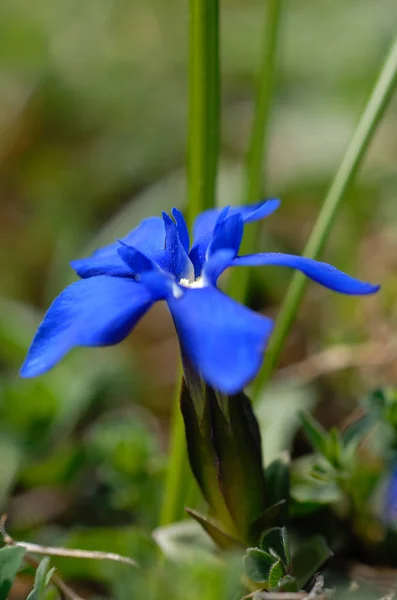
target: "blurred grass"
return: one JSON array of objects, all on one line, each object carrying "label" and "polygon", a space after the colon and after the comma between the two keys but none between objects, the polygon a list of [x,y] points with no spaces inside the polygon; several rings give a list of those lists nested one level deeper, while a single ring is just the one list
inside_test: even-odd
[{"label": "blurred grass", "polygon": [[[187,128],[187,3],[180,0],[161,1],[91,0],[50,2],[46,0],[4,0],[0,4],[0,386],[0,507],[8,510],[13,533],[47,543],[67,543],[136,554],[137,540],[156,525],[167,441],[170,394],[174,383],[176,346],[172,326],[163,307],[157,307],[138,328],[137,332],[117,349],[78,350],[51,373],[35,381],[21,381],[16,374],[44,308],[73,277],[68,261],[127,232],[146,216],[185,204],[185,163]],[[283,199],[282,209],[261,228],[260,247],[265,250],[301,252],[325,192],[367,96],[378,67],[394,35],[397,7],[395,0],[303,0],[287,3],[274,116],[271,124],[267,190]],[[397,214],[393,205],[397,179],[397,105],[394,101],[369,153],[358,182],[349,193],[325,257],[349,273],[383,284],[383,295],[364,301],[332,295],[313,284],[285,353],[284,362],[295,362],[328,344],[363,341],[387,334],[396,322]],[[254,79],[259,66],[264,3],[258,0],[227,0],[222,3],[222,137],[219,202],[239,202],[243,187],[242,166],[252,119]],[[324,380],[306,397],[319,402],[325,422],[335,422],[348,411],[356,395],[387,378],[396,378],[395,369],[366,373],[347,372]],[[256,270],[250,305],[275,315],[291,273],[278,269]],[[122,587],[121,577],[103,575],[101,566],[63,562],[62,568],[70,579],[85,577]],[[291,427],[274,442],[278,450],[291,446]]]}]

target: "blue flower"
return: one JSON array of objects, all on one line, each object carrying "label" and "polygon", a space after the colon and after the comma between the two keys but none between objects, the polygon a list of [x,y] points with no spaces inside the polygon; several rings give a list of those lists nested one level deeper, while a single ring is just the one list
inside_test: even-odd
[{"label": "blue flower", "polygon": [[188,230],[182,214],[175,208],[172,212],[173,218],[163,212],[163,218],[153,217],[145,220],[123,239],[95,252],[92,256],[70,263],[81,279],[65,289],[50,307],[34,339],[21,371],[22,376],[29,377],[41,374],[47,371],[75,346],[105,346],[119,343],[128,335],[138,321],[156,301],[166,300],[176,327],[183,355],[208,384],[225,393],[232,394],[241,390],[258,372],[273,324],[270,318],[259,315],[231,299],[216,287],[218,278],[225,269],[231,266],[281,265],[297,269],[324,286],[344,294],[372,294],[380,287],[354,279],[327,264],[298,256],[275,253],[264,253],[238,257],[244,224],[264,218],[276,210],[279,204],[279,200],[268,200],[249,207],[226,207],[220,210],[213,209],[199,214],[194,225],[194,240],[191,248]]},{"label": "blue flower", "polygon": [[397,518],[397,466],[395,463],[390,471],[388,480],[386,486],[385,493],[384,504],[381,516],[388,522],[396,522]]}]

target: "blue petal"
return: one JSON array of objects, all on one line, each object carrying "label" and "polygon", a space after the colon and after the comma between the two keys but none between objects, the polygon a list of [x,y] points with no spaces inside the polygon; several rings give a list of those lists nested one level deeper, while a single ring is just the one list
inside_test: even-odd
[{"label": "blue petal", "polygon": [[193,266],[185,249],[180,239],[177,226],[171,218],[167,214],[163,212],[163,219],[166,233],[165,252],[165,261],[163,267],[165,269],[171,273],[178,279],[182,278],[191,279],[193,276]]},{"label": "blue petal", "polygon": [[172,274],[162,270],[152,261],[151,261],[144,255],[137,250],[122,243],[119,248],[118,252],[123,261],[133,269],[136,275],[136,281],[144,284],[154,295],[157,300],[166,298],[171,294],[175,292],[177,284],[175,278]]},{"label": "blue petal", "polygon": [[384,515],[388,521],[392,520],[395,521],[397,517],[397,470],[395,466],[390,474],[390,477],[386,487],[386,490],[384,504]]},{"label": "blue petal", "polygon": [[[279,208],[280,204],[280,199],[269,199],[271,200],[261,201],[255,205],[243,207],[239,212],[242,216],[245,223],[248,223],[260,220],[268,216],[274,212]],[[233,208],[232,211],[233,214]]]},{"label": "blue petal", "polygon": [[[227,216],[238,214],[242,216],[244,222],[250,222],[262,219],[268,216],[275,211],[279,206],[281,202],[277,199],[269,199],[252,205],[242,206],[236,206],[226,207],[229,208]],[[223,209],[210,209],[198,215],[193,226],[194,239],[199,238],[213,232],[218,218]]]},{"label": "blue petal", "polygon": [[205,284],[209,284],[216,286],[217,281],[219,277],[227,268],[233,264],[233,260],[235,256],[235,252],[230,249],[221,249],[212,254],[204,264],[203,269],[202,276],[204,280]]},{"label": "blue petal", "polygon": [[121,277],[129,277],[132,275],[131,270],[120,258],[117,251],[119,244],[115,243],[95,251],[90,257],[74,260],[70,264],[77,274],[82,278],[88,278],[100,275],[105,275]]},{"label": "blue petal", "polygon": [[280,203],[276,198],[270,200],[262,201],[253,205],[238,207],[225,207],[222,209],[211,209],[200,214],[196,219],[194,225],[194,242],[189,255],[195,270],[195,276],[198,277],[201,273],[208,249],[215,231],[217,225],[228,219],[229,217],[239,215],[242,219],[243,223],[255,221],[263,218],[269,215],[277,209]]},{"label": "blue petal", "polygon": [[209,256],[219,250],[229,249],[233,251],[235,256],[236,256],[240,247],[243,235],[243,231],[244,227],[241,215],[235,214],[236,215],[229,216],[217,223],[214,231],[212,240],[209,247]]},{"label": "blue petal", "polygon": [[375,293],[379,290],[380,286],[365,282],[359,280],[351,277],[328,264],[311,259],[294,255],[274,253],[263,253],[238,257],[233,262],[233,266],[262,266],[266,265],[285,266],[297,269],[313,280],[335,291],[346,294],[355,295],[362,295]]},{"label": "blue petal", "polygon": [[184,287],[178,285],[173,276],[163,271],[155,271],[153,270],[142,273],[139,277],[139,282],[145,285],[155,296],[157,300],[165,299],[174,294],[179,295],[183,294]]},{"label": "blue petal", "polygon": [[215,286],[218,279],[222,272],[229,267],[236,256],[240,247],[243,234],[243,222],[241,216],[237,214],[230,216],[226,216],[227,210],[225,214],[221,213],[216,224],[214,233],[202,265],[198,274],[202,276],[205,282]]},{"label": "blue petal", "polygon": [[120,240],[117,252],[119,256],[128,268],[131,274],[138,275],[148,271],[152,271],[158,269],[158,266],[151,260],[141,252],[134,247],[129,246]]},{"label": "blue petal", "polygon": [[209,232],[204,236],[196,239],[189,254],[190,259],[194,267],[195,279],[202,275],[203,267],[207,259],[209,254],[216,252],[220,249],[229,247],[235,249],[234,255],[236,256],[240,245],[243,233],[243,221],[239,215],[235,215],[229,219],[228,215],[230,210],[229,205],[217,212],[218,214],[214,229],[213,231]]},{"label": "blue petal", "polygon": [[[123,277],[127,277],[131,276],[131,271],[121,259],[117,251],[119,244],[114,243],[94,252],[90,257],[72,261],[71,265],[80,277],[86,278],[98,275],[107,275]],[[164,252],[165,230],[163,220],[158,217],[152,217],[145,220],[136,228],[121,240],[127,244],[133,246],[139,250],[149,258],[159,264],[162,264],[164,257]]]},{"label": "blue petal", "polygon": [[178,234],[181,242],[186,252],[189,252],[190,242],[189,231],[185,220],[183,214],[176,208],[172,208],[172,214],[175,220]]},{"label": "blue petal", "polygon": [[156,299],[147,287],[131,280],[105,276],[100,276],[78,281],[66,288],[52,304],[36,334],[21,370],[21,376],[32,377],[46,372],[58,362],[75,346],[103,346],[116,344],[127,336],[136,323]]},{"label": "blue petal", "polygon": [[224,393],[233,394],[241,390],[257,373],[261,364],[265,347],[273,325],[271,319],[259,315],[239,304],[212,286],[199,289],[187,289],[181,298],[170,297],[167,301],[176,326],[182,350],[196,369],[210,385]]}]

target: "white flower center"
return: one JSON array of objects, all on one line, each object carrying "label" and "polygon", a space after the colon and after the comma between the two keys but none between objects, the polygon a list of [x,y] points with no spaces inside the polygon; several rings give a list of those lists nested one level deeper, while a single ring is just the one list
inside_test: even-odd
[{"label": "white flower center", "polygon": [[179,281],[179,284],[185,287],[192,288],[203,288],[205,285],[204,278],[200,277],[195,280],[191,281],[185,278],[181,278]]},{"label": "white flower center", "polygon": [[190,288],[203,288],[206,284],[205,280],[201,276],[195,280],[191,281],[186,278],[181,278],[178,283],[174,282],[173,287],[173,293],[174,297],[178,299],[178,298],[182,297],[184,293],[181,287]]}]

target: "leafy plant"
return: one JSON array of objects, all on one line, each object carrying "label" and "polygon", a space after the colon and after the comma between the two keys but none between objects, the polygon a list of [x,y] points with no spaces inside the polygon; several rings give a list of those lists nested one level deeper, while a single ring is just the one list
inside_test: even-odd
[{"label": "leafy plant", "polygon": [[316,536],[307,540],[292,554],[286,528],[273,528],[265,533],[262,537],[259,547],[247,549],[244,558],[244,565],[245,573],[249,579],[267,589],[275,591],[298,591],[304,587],[318,570],[333,554],[321,536]]}]

